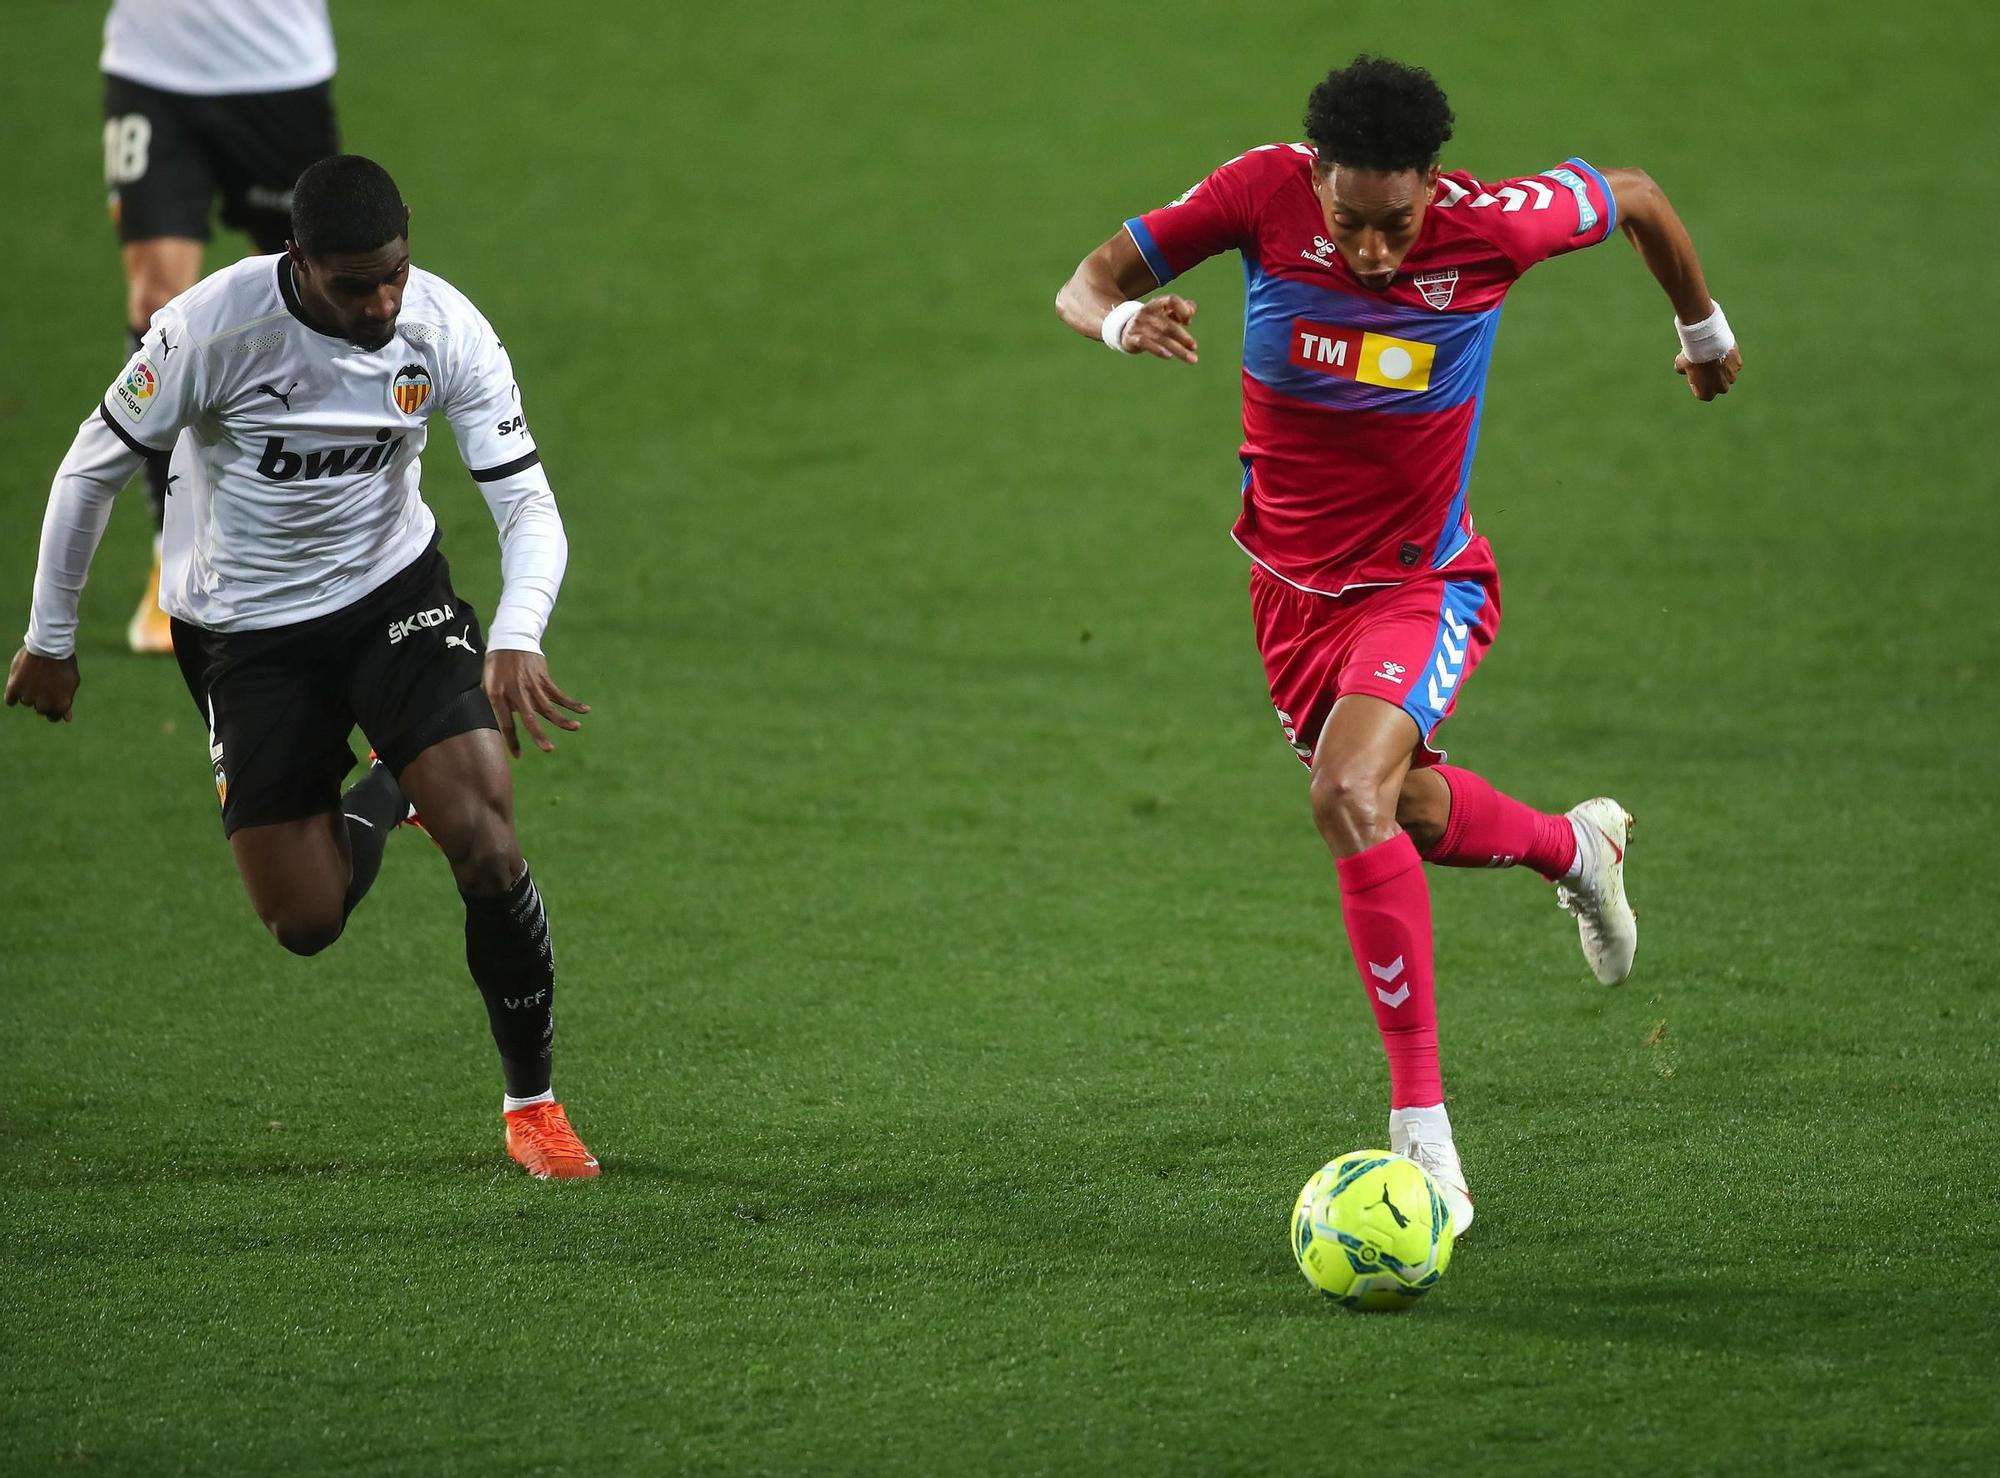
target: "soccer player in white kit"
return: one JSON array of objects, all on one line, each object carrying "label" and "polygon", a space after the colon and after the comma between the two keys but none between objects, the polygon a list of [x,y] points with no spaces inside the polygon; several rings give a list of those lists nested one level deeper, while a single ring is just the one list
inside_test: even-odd
[{"label": "soccer player in white kit", "polygon": [[[536,1176],[587,1179],[599,1170],[550,1090],[555,968],[542,901],[516,841],[508,753],[519,754],[515,716],[542,750],[553,749],[541,722],[572,731],[587,710],[553,683],[539,645],[567,563],[567,541],[502,342],[478,310],[448,283],[410,265],[407,209],[387,172],[360,156],[333,156],[297,181],[287,253],[248,258],[211,276],[155,314],[145,340],[80,429],[54,480],[42,536],[29,630],[8,671],[4,700],[67,722],[80,680],[74,646],[80,593],[115,496],[144,460],[172,457],[161,592],[183,676],[207,726],[224,832],[257,915],[286,949],[308,956],[332,944],[378,872],[387,835],[415,809],[449,862],[465,904],[466,956],[502,1059],[507,1150]],[[503,590],[489,631],[453,586],[418,479],[430,416],[443,413],[501,531]],[[343,797],[338,784],[355,762],[347,738],[357,724],[381,759]]]},{"label": "soccer player in white kit", "polygon": [[[120,239],[127,287],[126,324],[133,352],[155,313],[198,281],[217,197],[224,223],[245,233],[262,254],[282,251],[288,238],[291,189],[305,167],[340,150],[331,88],[337,56],[325,0],[114,0],[107,15],[99,64],[104,84],[104,169],[109,208]],[[158,603],[159,543],[165,500],[164,467],[147,466],[148,499],[156,535],[153,570],[126,634],[134,652],[170,652],[169,620]]]}]

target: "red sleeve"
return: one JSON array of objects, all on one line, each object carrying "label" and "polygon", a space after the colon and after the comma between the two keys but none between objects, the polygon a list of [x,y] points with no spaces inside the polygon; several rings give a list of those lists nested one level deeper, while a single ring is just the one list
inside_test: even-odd
[{"label": "red sleeve", "polygon": [[1523,272],[1537,262],[1603,241],[1616,229],[1616,208],[1608,182],[1594,167],[1578,157],[1539,173],[1489,184],[1445,182],[1457,197],[1438,203],[1476,212],[1481,232]]},{"label": "red sleeve", "polygon": [[1206,259],[1227,250],[1243,248],[1255,239],[1255,213],[1277,182],[1274,165],[1282,169],[1291,145],[1263,145],[1225,163],[1170,204],[1126,221],[1126,227],[1161,286]]}]

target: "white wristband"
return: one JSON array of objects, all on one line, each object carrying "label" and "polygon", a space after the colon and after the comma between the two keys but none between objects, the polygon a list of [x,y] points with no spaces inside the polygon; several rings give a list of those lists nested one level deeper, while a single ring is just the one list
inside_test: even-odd
[{"label": "white wristband", "polygon": [[1683,324],[1676,316],[1675,325],[1683,353],[1690,363],[1705,363],[1722,359],[1735,347],[1736,341],[1720,304],[1711,299],[1712,313],[1694,325]]},{"label": "white wristband", "polygon": [[1126,349],[1122,341],[1125,330],[1145,305],[1141,300],[1127,300],[1114,307],[1105,316],[1101,330],[1101,338],[1107,346],[1121,353],[1137,352]]}]

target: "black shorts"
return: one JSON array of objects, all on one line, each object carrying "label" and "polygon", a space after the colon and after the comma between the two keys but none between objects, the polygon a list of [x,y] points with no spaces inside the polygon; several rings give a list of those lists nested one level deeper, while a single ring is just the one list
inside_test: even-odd
[{"label": "black shorts", "polygon": [[184,679],[209,731],[211,757],[226,837],[242,827],[291,821],[335,810],[340,805],[341,781],[356,762],[347,740],[357,724],[385,764],[397,775],[425,749],[456,734],[498,727],[482,686],[484,639],[478,616],[451,587],[448,564],[436,542],[381,588],[345,609],[292,626],[224,634],[173,620],[174,648]]},{"label": "black shorts", "polygon": [[249,235],[261,253],[281,251],[289,234],[291,189],[308,166],[340,150],[330,82],[286,92],[197,96],[164,91],[106,73],[104,141],[105,175],[111,210],[123,243],[169,236],[208,241],[214,198],[220,192],[224,223]]}]

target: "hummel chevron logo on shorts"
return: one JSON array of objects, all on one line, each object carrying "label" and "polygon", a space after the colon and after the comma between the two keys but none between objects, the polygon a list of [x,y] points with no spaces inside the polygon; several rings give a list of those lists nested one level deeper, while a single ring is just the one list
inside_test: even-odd
[{"label": "hummel chevron logo on shorts", "polygon": [[1466,623],[1447,607],[1440,614],[1446,630],[1439,636],[1439,649],[1427,686],[1427,695],[1431,708],[1442,712],[1459,679],[1466,654],[1468,631]]}]

